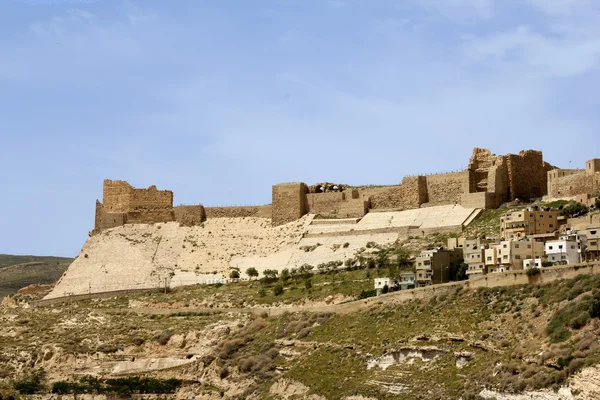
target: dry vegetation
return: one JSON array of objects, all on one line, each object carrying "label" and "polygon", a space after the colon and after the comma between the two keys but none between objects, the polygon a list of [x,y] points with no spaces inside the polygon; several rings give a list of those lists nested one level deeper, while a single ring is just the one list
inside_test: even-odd
[{"label": "dry vegetation", "polygon": [[102,365],[134,359],[163,358],[189,359],[186,364],[166,369],[124,375],[141,388],[135,393],[144,393],[143,384],[166,390],[181,381],[177,389],[216,398],[269,398],[273,383],[285,379],[331,400],[359,395],[380,399],[392,398],[407,399],[476,398],[483,387],[513,393],[542,388],[557,388],[583,368],[600,363],[600,320],[600,276],[583,276],[542,286],[530,285],[494,289],[458,290],[425,300],[416,300],[398,305],[382,305],[370,310],[347,315],[324,313],[286,313],[280,316],[252,315],[233,309],[227,312],[192,309],[192,305],[208,301],[217,306],[219,300],[241,298],[246,305],[282,303],[281,295],[294,302],[295,290],[320,297],[327,294],[316,291],[319,287],[344,291],[343,282],[352,277],[363,277],[374,269],[315,274],[312,289],[290,287],[304,282],[304,277],[286,286],[284,294],[259,296],[260,286],[281,284],[255,282],[228,286],[187,288],[164,294],[153,293],[126,298],[85,301],[62,307],[27,310],[3,309],[0,313],[0,348],[0,378],[4,393],[14,391],[19,382],[32,383],[38,377],[38,390],[50,391],[59,383],[56,390],[95,390],[72,374],[77,364],[78,376],[100,371],[98,391],[121,390],[112,380],[111,368],[103,369]]}]

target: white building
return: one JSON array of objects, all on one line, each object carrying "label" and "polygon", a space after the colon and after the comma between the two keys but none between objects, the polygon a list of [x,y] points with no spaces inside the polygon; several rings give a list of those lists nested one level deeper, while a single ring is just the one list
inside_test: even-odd
[{"label": "white building", "polygon": [[542,259],[540,258],[537,258],[533,259],[527,259],[523,260],[523,269],[525,270],[533,268],[541,268],[542,266]]},{"label": "white building", "polygon": [[374,281],[374,288],[378,293],[379,295],[385,286],[388,286],[388,288],[391,288],[393,281],[388,277],[384,278],[375,278]]},{"label": "white building", "polygon": [[579,246],[576,240],[572,239],[559,239],[545,242],[545,254],[548,261],[557,264],[576,264],[581,262],[581,256]]}]

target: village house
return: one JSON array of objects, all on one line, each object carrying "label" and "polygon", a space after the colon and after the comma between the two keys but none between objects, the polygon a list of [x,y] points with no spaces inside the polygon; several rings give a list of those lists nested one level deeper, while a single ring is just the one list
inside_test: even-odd
[{"label": "village house", "polygon": [[[524,268],[523,261],[533,259],[542,258],[544,254],[544,243],[523,239],[518,241],[509,240],[501,242],[492,246],[494,251],[484,254],[488,263],[488,272],[502,272],[514,270],[521,270]],[[493,257],[489,261],[488,257]]]},{"label": "village house", "polygon": [[453,250],[441,249],[426,250],[420,253],[418,257],[416,257],[416,282],[418,287],[442,283],[449,282],[449,275],[450,265],[460,263],[462,260],[462,249],[457,248]]},{"label": "village house", "polygon": [[545,211],[541,211],[536,207],[527,208],[529,209],[510,212],[503,215],[500,220],[501,227],[500,234],[504,240],[517,240],[532,235],[550,233],[555,232],[559,227],[559,211],[555,210]]},{"label": "village house", "polygon": [[582,236],[585,236],[586,240],[586,247],[583,253],[583,258],[587,261],[600,259],[600,224],[594,224],[592,225],[588,225],[586,229],[577,232]]},{"label": "village house", "polygon": [[487,273],[487,269],[485,261],[485,250],[489,248],[489,241],[477,238],[479,239],[471,239],[465,240],[463,251],[464,261],[467,265],[467,269],[466,273],[469,279],[486,274]]},{"label": "village house", "polygon": [[545,254],[548,262],[552,262],[554,264],[576,264],[581,262],[581,255],[578,250],[578,246],[577,241],[573,238],[563,238],[556,240],[550,240],[545,243]]}]

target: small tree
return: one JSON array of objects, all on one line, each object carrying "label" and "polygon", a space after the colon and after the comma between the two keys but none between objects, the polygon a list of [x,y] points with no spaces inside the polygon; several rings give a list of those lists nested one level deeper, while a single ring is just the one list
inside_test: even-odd
[{"label": "small tree", "polygon": [[238,270],[233,270],[229,275],[230,278],[233,279],[238,279],[240,278],[240,274]]},{"label": "small tree", "polygon": [[277,285],[275,285],[273,289],[273,292],[275,296],[279,296],[279,295],[283,294],[284,290],[283,286],[279,284]]},{"label": "small tree", "polygon": [[311,279],[307,279],[304,284],[306,290],[310,290],[312,287],[312,283]]},{"label": "small tree", "polygon": [[263,271],[263,274],[267,280],[271,281],[276,280],[278,275],[278,271],[276,270],[267,269]]},{"label": "small tree", "polygon": [[596,209],[599,210],[600,210],[600,195],[598,195],[598,196],[595,200],[594,204]]},{"label": "small tree", "polygon": [[563,207],[561,214],[571,218],[587,214],[589,212],[589,208],[585,205],[581,203],[574,201],[572,201]]},{"label": "small tree", "polygon": [[290,269],[286,268],[282,270],[280,275],[279,277],[282,282],[286,282],[291,279]]},{"label": "small tree", "polygon": [[251,278],[254,278],[259,276],[259,274],[255,267],[251,267],[246,270],[246,274]]}]

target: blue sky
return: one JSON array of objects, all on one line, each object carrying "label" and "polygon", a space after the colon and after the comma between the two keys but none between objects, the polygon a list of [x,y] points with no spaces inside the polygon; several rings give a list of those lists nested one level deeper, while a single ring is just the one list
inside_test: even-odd
[{"label": "blue sky", "polygon": [[235,205],[269,203],[272,183],[300,180],[310,184],[324,180],[354,184],[396,184],[406,175],[465,169],[473,147],[486,147],[500,155],[530,148],[542,150],[548,162],[563,167],[583,167],[585,159],[600,157],[600,3],[596,0],[199,0],[130,0],[100,1],[0,0],[0,253],[76,256],[93,224],[95,200],[101,198],[103,178],[123,179],[138,187],[153,185],[175,191],[175,204]]}]

